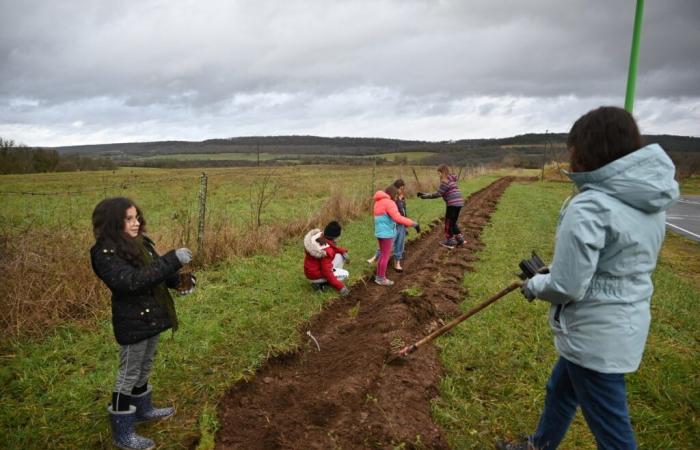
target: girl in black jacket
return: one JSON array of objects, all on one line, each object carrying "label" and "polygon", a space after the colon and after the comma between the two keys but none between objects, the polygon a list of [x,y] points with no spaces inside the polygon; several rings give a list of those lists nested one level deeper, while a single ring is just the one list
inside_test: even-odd
[{"label": "girl in black jacket", "polygon": [[167,418],[174,413],[174,408],[153,408],[151,401],[151,390],[148,381],[160,333],[168,329],[177,330],[177,320],[173,300],[167,288],[180,288],[180,294],[190,293],[194,285],[194,276],[183,276],[185,283],[181,283],[177,271],[192,259],[192,252],[186,248],[177,249],[160,256],[156,253],[153,242],[144,234],[146,222],[139,208],[129,198],[119,197],[105,199],[96,206],[92,216],[93,230],[96,241],[90,252],[93,270],[112,292],[112,322],[116,340],[120,346],[120,363],[109,409],[113,442],[119,448],[140,450],[154,448],[154,441],[135,434],[134,427],[135,423]]}]

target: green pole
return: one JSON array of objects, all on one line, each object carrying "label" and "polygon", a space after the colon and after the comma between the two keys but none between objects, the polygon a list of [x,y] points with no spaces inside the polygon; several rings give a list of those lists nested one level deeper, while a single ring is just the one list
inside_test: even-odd
[{"label": "green pole", "polygon": [[625,104],[625,108],[629,113],[633,112],[634,97],[635,93],[637,68],[638,64],[638,55],[644,5],[644,0],[637,0],[634,27],[631,50]]}]

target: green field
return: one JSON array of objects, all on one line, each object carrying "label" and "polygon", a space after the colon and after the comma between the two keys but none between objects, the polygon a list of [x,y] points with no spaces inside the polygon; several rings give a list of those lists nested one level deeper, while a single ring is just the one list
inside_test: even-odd
[{"label": "green field", "polygon": [[[181,326],[175,335],[164,333],[152,377],[155,398],[175,404],[178,413],[169,421],[143,427],[142,433],[155,439],[161,449],[188,448],[201,437],[200,448],[209,448],[216,426],[215,403],[228,386],[253,373],[266,358],[298,346],[296,326],[318,312],[334,295],[312,293],[301,274],[302,249],[297,237],[275,251],[213,263],[198,273],[198,289],[194,295],[177,299]],[[546,319],[546,304],[528,304],[515,292],[457,327],[453,333],[438,340],[446,373],[432,411],[455,449],[490,448],[496,439],[533,431],[541,407],[545,382],[556,357]],[[0,448],[108,448],[110,439],[106,408],[117,363],[117,350],[108,316],[108,302],[88,323],[62,320],[42,338],[3,339],[1,358]],[[628,377],[631,415],[641,449],[700,448],[699,406],[700,340],[695,319],[700,312],[700,289],[682,277],[673,258],[679,247],[700,259],[700,246],[680,243],[675,236],[657,271],[651,333],[640,371]],[[76,238],[73,262],[89,275],[89,217],[95,203],[106,195],[129,195],[142,205],[156,238],[171,240],[180,224],[177,212],[195,215],[200,170],[121,169],[113,173],[50,174],[0,177],[1,191],[82,192],[70,195],[4,195],[0,222],[5,240],[37,228],[57,232],[68,229]],[[466,309],[511,281],[519,260],[535,249],[547,260],[551,259],[554,229],[558,208],[571,189],[567,183],[513,184],[506,192],[482,238],[487,245],[464,282],[470,293],[462,307]],[[399,176],[409,181],[413,176],[408,167],[372,168],[306,167],[276,169],[275,179],[280,189],[264,219],[270,223],[290,221],[319,209],[334,190],[348,196],[365,196]],[[243,224],[248,218],[250,187],[265,174],[265,168],[210,169],[208,221],[232,220]],[[349,268],[354,282],[369,269],[362,260],[375,251],[370,212],[344,224],[342,244],[349,248],[353,261]],[[584,422],[578,416],[564,443],[562,449],[595,449]],[[425,223],[443,215],[443,203],[408,200],[409,215]],[[486,185],[496,177],[490,174],[462,182],[465,195]],[[435,184],[435,168],[416,169],[422,182]],[[107,290],[95,281],[104,302]]]},{"label": "green field", "polygon": [[[447,372],[441,386],[441,397],[433,403],[434,416],[447,431],[454,449],[486,448],[489,442],[533,432],[543,405],[544,387],[557,356],[547,321],[548,305],[544,302],[527,303],[519,294],[512,294],[465,323],[439,342]],[[700,448],[700,433],[698,407],[700,403],[700,339],[695,319],[700,313],[700,290],[687,278],[678,275],[671,269],[674,253],[663,254],[654,278],[656,288],[652,304],[652,327],[640,371],[627,376],[631,416],[640,448],[649,449]],[[557,213],[562,202],[571,192],[570,186],[562,183],[515,184],[507,190],[483,237],[486,246],[475,266],[476,271],[467,275],[464,282],[470,293],[462,307],[466,309],[509,284],[517,270],[517,262],[535,250],[547,261],[551,261]],[[560,449],[596,449],[595,442],[579,412]],[[696,260],[700,257],[700,245],[672,235],[669,241],[683,240]]]},{"label": "green field", "polygon": [[[132,158],[135,161],[153,161],[162,160],[195,161],[209,160],[226,161],[232,160],[243,161],[259,161],[280,160],[294,160],[319,158],[318,154],[309,154],[297,153],[291,154],[269,153],[251,153],[190,153],[182,154],[178,153],[170,154],[161,154],[150,156],[136,156]],[[345,158],[384,158],[390,161],[394,161],[398,158],[405,158],[409,162],[416,162],[434,154],[433,152],[398,152],[394,153],[387,153],[372,155],[320,155],[326,158],[335,156]]]},{"label": "green field", "polygon": [[[17,231],[26,227],[88,229],[92,210],[100,199],[110,196],[129,196],[142,207],[153,231],[158,235],[169,229],[180,226],[182,215],[196,215],[199,207],[198,199],[201,172],[208,174],[207,222],[225,219],[240,223],[249,219],[251,196],[268,173],[276,194],[265,213],[265,221],[279,222],[303,216],[321,206],[331,193],[336,192],[345,195],[371,197],[375,189],[382,189],[396,178],[403,178],[411,184],[414,178],[412,168],[404,166],[378,167],[304,166],[299,167],[275,167],[191,169],[168,169],[122,168],[115,171],[18,175],[4,175],[0,177],[0,197],[3,203],[3,211],[0,215],[0,230]],[[419,179],[427,186],[437,187],[438,181],[434,168],[415,167]],[[2,194],[6,192],[32,193],[37,195]]]}]

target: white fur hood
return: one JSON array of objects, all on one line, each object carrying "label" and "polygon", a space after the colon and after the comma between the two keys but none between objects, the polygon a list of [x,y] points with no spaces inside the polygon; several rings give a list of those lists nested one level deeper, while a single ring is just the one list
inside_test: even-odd
[{"label": "white fur hood", "polygon": [[326,256],[325,249],[330,246],[327,244],[321,245],[315,240],[323,235],[322,231],[316,228],[308,232],[304,238],[304,246],[306,251],[312,256],[316,258],[322,258]]}]

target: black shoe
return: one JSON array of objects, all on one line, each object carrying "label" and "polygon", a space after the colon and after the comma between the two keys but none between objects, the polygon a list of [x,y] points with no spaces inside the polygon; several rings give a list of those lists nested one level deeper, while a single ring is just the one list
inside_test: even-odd
[{"label": "black shoe", "polygon": [[449,238],[444,241],[440,242],[440,245],[449,249],[455,249],[453,248],[457,245],[457,241],[456,240],[452,238]]},{"label": "black shoe", "polygon": [[314,291],[319,292],[323,292],[325,289],[326,284],[324,283],[312,283],[312,287]]},{"label": "black shoe", "polygon": [[500,441],[496,443],[496,450],[537,450],[529,441],[527,437],[523,436],[516,441]]}]

